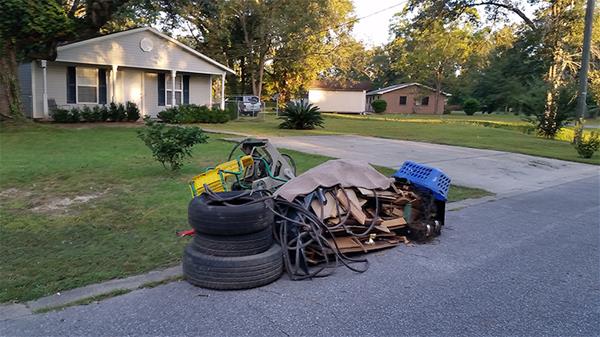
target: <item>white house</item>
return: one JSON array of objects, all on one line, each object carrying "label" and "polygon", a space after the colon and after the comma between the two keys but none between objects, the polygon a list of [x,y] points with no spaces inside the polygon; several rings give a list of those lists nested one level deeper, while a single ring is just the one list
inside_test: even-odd
[{"label": "white house", "polygon": [[366,90],[370,85],[367,83],[343,83],[324,81],[317,81],[312,83],[308,90],[308,99],[309,103],[318,106],[322,112],[350,113],[362,113],[366,111]]},{"label": "white house", "polygon": [[224,86],[226,74],[234,71],[178,41],[150,27],[144,27],[106,35],[64,45],[57,47],[57,56],[55,61],[38,60],[20,65],[19,72],[22,99],[26,115],[32,118],[48,118],[51,106],[65,107],[107,104],[111,102],[122,103],[129,101],[136,103],[142,115],[154,117],[163,109],[175,105],[184,104],[213,105],[212,85],[214,77],[221,79],[221,101],[217,102],[224,108]]}]

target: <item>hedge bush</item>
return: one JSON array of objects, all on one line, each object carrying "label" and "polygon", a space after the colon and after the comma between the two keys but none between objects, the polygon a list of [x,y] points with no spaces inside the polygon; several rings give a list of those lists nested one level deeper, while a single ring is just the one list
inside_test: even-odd
[{"label": "hedge bush", "polygon": [[470,116],[474,114],[476,112],[480,110],[480,103],[477,99],[471,98],[469,98],[464,101],[463,105],[463,109],[465,113],[465,114]]},{"label": "hedge bush", "polygon": [[206,106],[200,106],[193,104],[185,105],[171,107],[158,113],[158,118],[167,123],[176,124],[201,123],[225,123],[231,119],[231,115],[230,111],[222,110],[218,108],[209,108]]},{"label": "hedge bush", "polygon": [[194,145],[207,142],[207,137],[200,128],[195,127],[168,126],[163,123],[158,123],[147,118],[145,120],[145,127],[138,130],[138,136],[147,146],[151,151],[154,158],[162,164],[165,168],[169,167],[173,171],[180,169],[183,164],[184,158],[192,156],[192,149]]},{"label": "hedge bush", "polygon": [[95,122],[102,122],[133,121],[137,121],[140,117],[139,109],[135,103],[131,102],[127,102],[125,105],[112,103],[108,106],[95,106],[73,107],[70,109],[56,108],[51,111],[50,114],[54,122],[61,123]]},{"label": "hedge bush", "polygon": [[381,113],[385,111],[387,107],[387,101],[379,99],[371,102],[371,105],[375,113]]}]

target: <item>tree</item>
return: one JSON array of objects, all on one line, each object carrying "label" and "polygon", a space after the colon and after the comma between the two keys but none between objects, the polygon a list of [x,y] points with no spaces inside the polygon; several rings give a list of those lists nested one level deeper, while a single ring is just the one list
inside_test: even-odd
[{"label": "tree", "polygon": [[349,26],[344,24],[351,18],[352,6],[350,0],[334,0],[325,2],[316,0],[272,0],[260,1],[238,0],[215,2],[185,0],[178,12],[184,23],[188,22],[196,33],[193,37],[196,48],[235,69],[240,73],[235,88],[239,90],[250,90],[254,95],[261,96],[266,78],[270,82],[268,88],[272,90],[294,92],[309,82],[328,65],[327,55],[337,50],[339,37],[349,30]]},{"label": "tree", "polygon": [[441,93],[444,85],[450,77],[455,77],[472,54],[476,44],[478,35],[469,24],[460,25],[456,23],[444,24],[441,20],[433,21],[427,26],[416,26],[406,19],[406,13],[396,16],[398,21],[392,26],[392,30],[395,34],[395,38],[391,43],[391,52],[394,60],[392,67],[407,74],[408,80],[430,84],[435,88],[435,99],[434,112],[438,113],[438,103],[441,98]]},{"label": "tree", "polygon": [[[514,0],[429,0],[425,1],[411,0],[408,5],[408,9],[416,13],[415,22],[419,25],[428,26],[432,20],[439,19],[449,22],[461,20],[478,21],[478,17],[468,10],[483,6],[490,20],[507,20],[507,13],[513,13],[520,17],[527,29],[540,36],[540,46],[533,51],[536,55],[547,62],[544,79],[546,83],[546,89],[544,109],[544,122],[539,125],[553,131],[556,125],[555,121],[558,111],[557,99],[563,86],[575,78],[578,59],[582,53],[576,51],[581,47],[581,36],[584,11],[584,0],[532,0],[527,2],[538,7],[535,18],[530,18],[523,9],[523,2]],[[597,49],[593,56],[597,62],[599,55]]]},{"label": "tree", "polygon": [[114,14],[127,0],[90,0],[84,1],[76,0],[64,1],[56,0],[40,1],[2,0],[0,4],[0,66],[0,115],[4,118],[22,118],[22,113],[17,72],[18,63],[29,60],[36,59],[54,60],[56,56],[56,48],[59,43],[95,36]]}]

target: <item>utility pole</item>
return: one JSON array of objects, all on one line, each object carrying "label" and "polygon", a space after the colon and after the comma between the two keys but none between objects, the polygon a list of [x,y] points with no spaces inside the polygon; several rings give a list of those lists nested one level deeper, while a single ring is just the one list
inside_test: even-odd
[{"label": "utility pole", "polygon": [[[577,122],[578,126],[582,124],[586,109],[587,83],[590,58],[591,40],[593,20],[593,15],[595,3],[595,0],[587,0],[587,5],[585,19],[585,23],[582,56],[579,77],[580,82],[579,87],[577,106]],[[577,142],[582,136],[582,129],[578,128],[574,141]]]}]

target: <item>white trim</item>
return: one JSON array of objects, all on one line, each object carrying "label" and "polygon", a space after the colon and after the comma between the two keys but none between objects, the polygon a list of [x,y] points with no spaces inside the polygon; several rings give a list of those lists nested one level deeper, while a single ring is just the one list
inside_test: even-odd
[{"label": "white trim", "polygon": [[167,35],[162,33],[155,29],[151,27],[143,27],[106,35],[60,46],[57,49],[58,52],[76,47],[85,45],[94,42],[102,41],[108,39],[112,38],[131,34],[145,31],[149,31],[173,43],[198,57],[230,73],[235,74],[235,71],[186,45]]},{"label": "white trim", "polygon": [[34,61],[32,61],[30,67],[31,65],[31,78],[32,88],[31,86],[32,94],[32,105],[31,118],[35,118],[35,116],[37,108],[37,103],[35,89],[36,91],[35,80],[35,74],[37,63]]},{"label": "white trim", "polygon": [[[368,92],[367,93],[368,96],[377,95],[381,95],[401,89],[408,88],[406,87],[416,86],[430,90],[436,93],[436,89],[433,88],[419,83],[406,83],[404,84],[400,84],[386,88],[379,89]],[[440,93],[445,96],[452,96],[451,94],[441,91]]]},{"label": "white trim", "polygon": [[45,60],[41,60],[42,73],[43,83],[43,91],[42,95],[43,103],[43,114],[45,118],[49,117],[48,105],[47,86],[47,61]]},{"label": "white trim", "polygon": [[[166,74],[165,77],[165,106],[167,106],[172,107],[177,106],[175,96],[176,93],[179,92],[181,93],[181,105],[183,105],[183,85],[184,87],[183,80],[183,74],[177,75],[177,73],[174,69],[170,74]],[[177,77],[178,75],[180,78],[181,85],[181,89],[175,89],[175,85]],[[170,76],[171,78],[171,83],[172,89],[170,90],[167,88],[167,84],[168,82],[167,78]],[[173,104],[168,104],[168,95],[167,93],[171,91],[172,102],[171,103]]]},{"label": "white trim", "polygon": [[221,101],[220,106],[221,110],[225,110],[225,82],[226,74],[225,71],[222,75],[221,84]]},{"label": "white trim", "polygon": [[213,103],[213,99],[212,80],[212,75],[209,75],[209,107],[213,108],[212,107]]},{"label": "white trim", "polygon": [[116,85],[117,79],[118,65],[114,64],[113,63],[111,70],[111,77],[110,75],[111,81],[111,103],[116,103],[117,99],[116,95],[117,91]]},{"label": "white trim", "polygon": [[[82,62],[78,60],[58,59],[52,62],[61,63],[65,63],[81,65],[96,66],[109,66],[113,64],[109,63],[90,63]],[[169,72],[172,70],[169,68],[152,68],[142,67],[138,65],[120,64],[117,66],[128,68],[146,70],[150,70],[156,72]],[[181,72],[193,74],[212,75],[222,75],[222,72],[202,72],[186,70]]]}]

